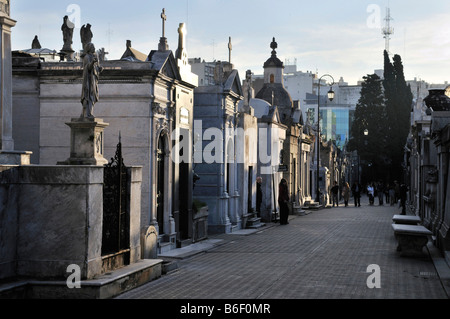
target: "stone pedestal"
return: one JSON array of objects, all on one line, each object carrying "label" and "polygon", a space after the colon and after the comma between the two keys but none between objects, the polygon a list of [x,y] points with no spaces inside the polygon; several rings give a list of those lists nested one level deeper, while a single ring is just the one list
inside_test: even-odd
[{"label": "stone pedestal", "polygon": [[62,49],[59,53],[61,62],[62,61],[73,62],[74,60],[74,55],[75,51],[71,49]]},{"label": "stone pedestal", "polygon": [[103,166],[109,162],[104,157],[104,129],[110,125],[102,121],[104,119],[94,118],[77,118],[66,124],[71,128],[71,151],[70,158],[64,162],[57,163],[60,165],[84,165]]}]

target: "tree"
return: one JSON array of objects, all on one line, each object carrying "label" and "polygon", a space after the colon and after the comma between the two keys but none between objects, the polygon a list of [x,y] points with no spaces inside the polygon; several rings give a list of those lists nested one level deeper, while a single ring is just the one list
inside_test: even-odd
[{"label": "tree", "polygon": [[390,61],[389,55],[384,50],[384,79],[383,84],[386,101],[387,139],[389,142],[386,147],[390,154],[389,169],[391,180],[395,179],[400,180],[402,171],[403,151],[409,131],[410,125],[410,117],[413,97],[410,86],[406,83],[404,75],[404,69],[401,58],[398,54],[393,57],[393,65]]},{"label": "tree", "polygon": [[[378,75],[372,74],[364,77],[364,82],[362,83],[361,96],[356,107],[353,124],[351,130],[351,137],[347,147],[349,151],[357,150],[360,156],[361,162],[365,172],[363,179],[368,182],[372,181],[376,177],[382,177],[386,170],[385,161],[386,163],[386,152],[385,148],[387,136],[387,128],[385,100],[382,88],[382,81]],[[364,134],[367,129],[368,135]]]},{"label": "tree", "polygon": [[[396,108],[396,80],[395,71],[393,65],[391,64],[389,56],[386,50],[384,52],[384,75],[383,84],[385,101],[386,109],[386,121],[387,119],[386,132],[387,136],[392,136],[395,129],[395,124],[397,116],[395,112]],[[391,153],[395,150],[394,146],[391,142],[386,145],[387,150]]]}]

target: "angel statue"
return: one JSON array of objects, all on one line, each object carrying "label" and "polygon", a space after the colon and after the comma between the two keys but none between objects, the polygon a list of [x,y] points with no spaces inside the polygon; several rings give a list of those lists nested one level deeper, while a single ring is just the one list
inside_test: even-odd
[{"label": "angel statue", "polygon": [[83,106],[83,112],[81,116],[83,118],[94,118],[93,110],[95,105],[99,100],[99,92],[98,87],[99,75],[103,70],[99,63],[94,44],[89,42],[86,46],[86,50],[85,55],[83,59],[83,74],[82,91],[81,102]]}]

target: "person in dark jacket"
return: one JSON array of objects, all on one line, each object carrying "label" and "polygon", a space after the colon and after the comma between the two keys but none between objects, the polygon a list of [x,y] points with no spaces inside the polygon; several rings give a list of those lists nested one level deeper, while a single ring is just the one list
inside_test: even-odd
[{"label": "person in dark jacket", "polygon": [[377,194],[379,200],[379,204],[380,206],[383,205],[383,201],[385,194],[384,195],[385,190],[384,187],[384,183],[380,181],[377,186],[376,188]]},{"label": "person in dark jacket", "polygon": [[278,201],[280,208],[280,223],[281,225],[285,225],[289,224],[288,222],[289,210],[288,206],[289,196],[287,181],[284,179],[282,179],[279,185],[279,192]]},{"label": "person in dark jacket", "polygon": [[339,206],[339,187],[337,183],[338,182],[334,182],[334,186],[331,188],[331,192],[332,198],[333,207],[335,207],[335,204],[338,208]]},{"label": "person in dark jacket", "polygon": [[361,207],[360,201],[362,188],[361,184],[355,182],[352,187],[352,191],[354,198],[355,203],[355,207]]}]

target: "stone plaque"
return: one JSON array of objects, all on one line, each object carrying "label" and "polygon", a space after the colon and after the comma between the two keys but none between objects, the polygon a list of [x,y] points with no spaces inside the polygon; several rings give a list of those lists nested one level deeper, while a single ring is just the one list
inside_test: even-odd
[{"label": "stone plaque", "polygon": [[153,226],[149,226],[146,230],[144,229],[142,234],[142,252],[141,254],[143,259],[156,259],[157,257],[157,246],[158,234],[156,228]]}]

